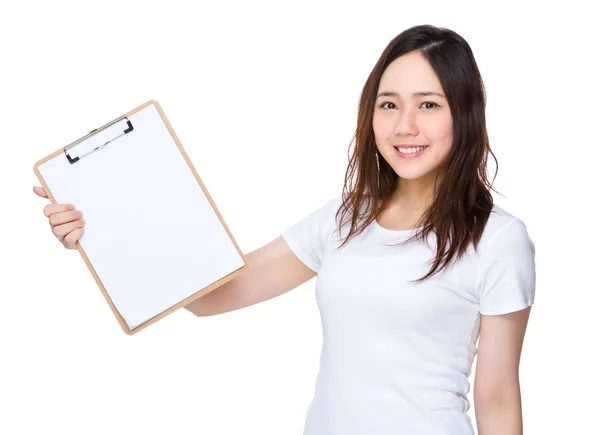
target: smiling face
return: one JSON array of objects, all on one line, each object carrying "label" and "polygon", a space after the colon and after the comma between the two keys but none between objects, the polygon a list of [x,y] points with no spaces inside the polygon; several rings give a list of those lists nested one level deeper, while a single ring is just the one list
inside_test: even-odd
[{"label": "smiling face", "polygon": [[[418,180],[429,183],[440,169],[443,161],[450,151],[453,138],[453,129],[451,112],[437,75],[420,52],[414,51],[395,59],[385,70],[379,84],[372,123],[377,147],[380,153],[401,179],[407,180]],[[423,152],[420,147],[415,154],[402,154],[394,147],[399,145],[406,146],[428,146]],[[438,93],[427,95],[419,93]]]}]

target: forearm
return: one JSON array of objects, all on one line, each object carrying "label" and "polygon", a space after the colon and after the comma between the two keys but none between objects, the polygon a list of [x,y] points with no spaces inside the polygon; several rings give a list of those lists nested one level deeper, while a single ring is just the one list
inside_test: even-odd
[{"label": "forearm", "polygon": [[244,271],[230,281],[185,306],[190,311],[198,316],[210,316],[229,312],[253,305],[274,298],[295,288],[312,278],[317,274],[301,262],[290,249],[284,239],[280,236],[264,246],[245,255],[246,267]]},{"label": "forearm", "polygon": [[191,303],[183,307],[197,316],[208,316],[216,314],[223,310],[216,310],[219,304],[219,300],[232,293],[231,287],[236,286],[239,281],[235,282],[239,277],[232,278],[232,280],[213,290],[207,294],[197,299]]},{"label": "forearm", "polygon": [[475,411],[478,435],[523,435],[522,410],[520,392],[518,391],[510,395],[506,395],[501,399],[491,399],[475,400]]}]

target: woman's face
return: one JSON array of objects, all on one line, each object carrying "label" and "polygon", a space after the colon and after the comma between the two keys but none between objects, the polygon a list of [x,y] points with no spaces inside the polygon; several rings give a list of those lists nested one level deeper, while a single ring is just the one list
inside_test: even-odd
[{"label": "woman's face", "polygon": [[[436,74],[424,57],[417,50],[402,56],[392,62],[386,69],[380,81],[373,116],[373,129],[378,150],[400,178],[411,180],[432,177],[440,168],[452,145],[453,131],[451,111]],[[401,145],[406,146],[428,146],[425,150],[413,157],[409,154],[402,154],[394,148]],[[423,92],[433,92],[441,95],[418,95]]]}]

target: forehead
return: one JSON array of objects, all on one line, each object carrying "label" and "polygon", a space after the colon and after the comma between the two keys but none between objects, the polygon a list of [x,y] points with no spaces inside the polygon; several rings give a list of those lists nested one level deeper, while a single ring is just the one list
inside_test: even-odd
[{"label": "forehead", "polygon": [[384,91],[395,92],[408,97],[412,93],[426,90],[436,92],[443,94],[443,90],[435,72],[421,53],[417,51],[408,53],[394,60],[385,70],[380,81],[378,92]]}]

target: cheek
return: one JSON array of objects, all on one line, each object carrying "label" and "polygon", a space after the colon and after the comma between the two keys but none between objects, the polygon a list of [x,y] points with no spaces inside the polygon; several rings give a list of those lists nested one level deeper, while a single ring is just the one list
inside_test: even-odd
[{"label": "cheek", "polygon": [[375,137],[379,138],[380,137],[386,137],[387,135],[386,130],[387,132],[388,127],[386,125],[386,121],[380,117],[374,117],[373,120],[372,125]]},{"label": "cheek", "polygon": [[423,126],[423,129],[426,134],[431,140],[440,141],[444,141],[452,137],[452,122],[445,119],[434,119],[429,122]]},{"label": "cheek", "polygon": [[451,121],[444,120],[440,122],[438,121],[431,122],[426,128],[426,135],[431,142],[436,146],[437,150],[443,154],[447,153],[450,149],[452,144],[453,138],[453,127]]}]

